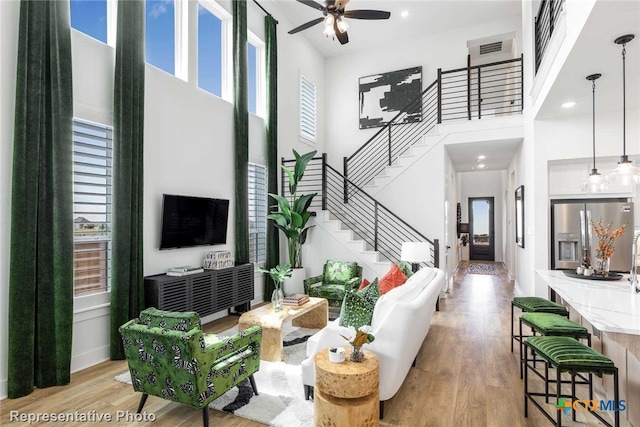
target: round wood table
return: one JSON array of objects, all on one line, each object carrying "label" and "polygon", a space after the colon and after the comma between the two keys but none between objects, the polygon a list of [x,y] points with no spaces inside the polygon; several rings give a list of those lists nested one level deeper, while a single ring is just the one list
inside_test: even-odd
[{"label": "round wood table", "polygon": [[314,357],[315,365],[315,387],[314,392],[315,426],[330,427],[370,427],[379,426],[379,360],[375,354],[365,349],[365,360],[360,363],[350,362],[351,347],[345,347],[346,361],[339,363],[330,362],[328,358],[328,348],[318,353]]}]

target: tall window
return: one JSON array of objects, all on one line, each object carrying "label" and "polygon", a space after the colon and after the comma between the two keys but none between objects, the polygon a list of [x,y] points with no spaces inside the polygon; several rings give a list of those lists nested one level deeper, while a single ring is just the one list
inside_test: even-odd
[{"label": "tall window", "polygon": [[316,124],[317,120],[316,111],[316,86],[302,75],[300,75],[300,134],[303,139],[315,142],[316,136]]},{"label": "tall window", "polygon": [[176,13],[174,0],[146,0],[146,62],[171,74],[175,74],[175,31]]},{"label": "tall window", "polygon": [[74,295],[79,296],[108,291],[110,286],[111,248],[112,151],[112,127],[74,118],[73,127],[73,187],[74,195],[73,210],[74,250]]},{"label": "tall window", "polygon": [[249,163],[249,184],[249,239],[250,261],[261,266],[266,260],[266,236],[267,194],[266,171],[265,166]]},{"label": "tall window", "polygon": [[107,0],[70,0],[71,27],[92,37],[107,44],[107,30],[108,26],[107,13]]},{"label": "tall window", "polygon": [[257,57],[258,51],[255,45],[249,43],[247,44],[248,50],[248,65],[247,69],[248,75],[248,93],[249,97],[248,104],[249,112],[257,115],[257,77],[258,79],[257,70]]},{"label": "tall window", "polygon": [[247,47],[248,55],[247,69],[248,75],[248,98],[249,112],[257,115],[264,116],[266,105],[266,87],[265,83],[266,77],[265,51],[264,42],[249,30]]},{"label": "tall window", "polygon": [[219,97],[223,97],[224,71],[223,51],[224,29],[225,31],[224,18],[215,3],[208,1],[201,1],[198,5],[198,86],[202,89]]}]

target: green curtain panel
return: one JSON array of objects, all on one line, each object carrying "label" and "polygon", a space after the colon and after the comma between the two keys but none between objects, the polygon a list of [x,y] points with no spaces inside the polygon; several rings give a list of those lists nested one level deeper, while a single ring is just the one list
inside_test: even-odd
[{"label": "green curtain panel", "polygon": [[35,388],[67,384],[70,380],[73,308],[72,128],[73,108],[71,50],[68,2],[23,1],[20,7],[12,181],[8,343],[8,397],[15,398],[27,395]]},{"label": "green curtain panel", "polygon": [[242,263],[249,262],[248,201],[248,101],[247,50],[247,5],[245,0],[233,0],[233,50],[234,78],[233,82],[234,90],[234,132],[235,156],[235,260]]},{"label": "green curtain panel", "polygon": [[[277,120],[278,106],[277,97],[278,93],[277,78],[277,21],[270,15],[266,15],[265,20],[266,94],[266,141],[268,193],[278,194],[278,133]],[[271,269],[279,263],[279,239],[278,230],[270,219],[267,229],[267,246],[266,269]],[[265,274],[264,300],[269,301],[275,286],[270,276]],[[268,205],[266,210],[270,212]],[[269,199],[266,204],[269,205]]]},{"label": "green curtain panel", "polygon": [[111,306],[110,316],[111,324],[110,354],[112,359],[124,359],[125,355],[118,328],[131,319],[137,317],[144,304],[143,253],[143,160],[144,122],[145,66],[144,44],[145,36],[145,0],[118,0],[114,99],[113,204]]}]

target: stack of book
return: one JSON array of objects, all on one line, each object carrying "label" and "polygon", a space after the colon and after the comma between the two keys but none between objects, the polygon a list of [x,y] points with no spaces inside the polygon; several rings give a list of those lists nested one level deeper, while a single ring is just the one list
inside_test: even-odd
[{"label": "stack of book", "polygon": [[166,274],[169,276],[183,276],[204,272],[204,270],[202,267],[184,266],[180,266],[182,267],[177,267],[169,268]]},{"label": "stack of book", "polygon": [[292,306],[299,306],[304,304],[308,302],[309,300],[309,296],[305,294],[291,294],[293,295],[285,296],[283,301],[283,305]]}]

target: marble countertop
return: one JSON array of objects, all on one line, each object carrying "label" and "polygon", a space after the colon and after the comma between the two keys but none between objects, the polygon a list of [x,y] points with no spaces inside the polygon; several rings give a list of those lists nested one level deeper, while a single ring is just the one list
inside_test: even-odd
[{"label": "marble countertop", "polygon": [[632,291],[626,275],[620,281],[601,281],[573,278],[567,276],[560,270],[536,270],[536,274],[553,290],[584,318],[597,329],[604,332],[613,332],[640,336],[640,295]]}]

